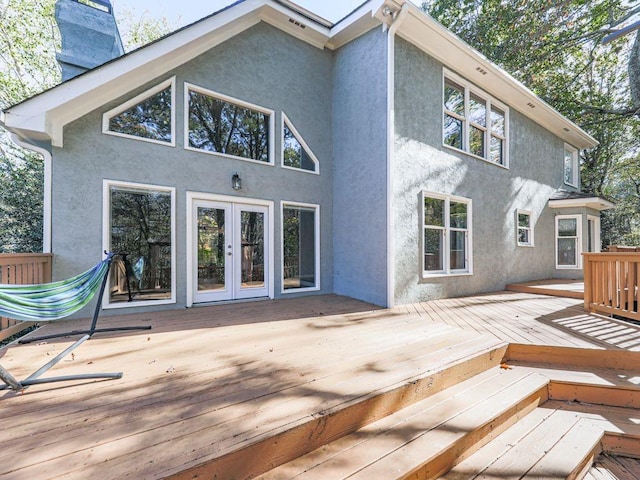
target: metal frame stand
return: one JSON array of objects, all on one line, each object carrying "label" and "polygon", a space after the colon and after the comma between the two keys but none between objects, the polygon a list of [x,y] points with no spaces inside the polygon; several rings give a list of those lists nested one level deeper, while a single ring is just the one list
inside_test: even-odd
[{"label": "metal frame stand", "polygon": [[75,330],[68,332],[46,335],[37,337],[25,338],[19,340],[18,343],[22,344],[26,344],[48,339],[79,335],[87,335],[90,337],[97,333],[123,331],[149,330],[153,327],[149,326],[135,326],[123,327],[101,328],[96,328],[99,315],[101,309],[102,301],[108,277],[108,273],[111,265],[113,254],[108,254],[109,267],[107,270],[107,274],[103,278],[96,305],[91,325],[89,330]]},{"label": "metal frame stand", "polygon": [[5,369],[0,364],[0,378],[6,385],[0,385],[0,390],[4,390],[9,389],[17,391],[22,391],[32,385],[68,381],[73,381],[89,379],[118,379],[123,377],[122,372],[114,373],[105,373],[83,374],[54,377],[44,378],[38,378],[43,374],[58,363],[84,342],[90,338],[90,335],[85,335],[72,345],[59,354],[47,363],[23,380],[19,381]]}]

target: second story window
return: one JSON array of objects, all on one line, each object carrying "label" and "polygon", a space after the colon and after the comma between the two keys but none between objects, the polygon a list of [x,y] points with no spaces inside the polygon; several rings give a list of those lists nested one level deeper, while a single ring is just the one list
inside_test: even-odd
[{"label": "second story window", "polygon": [[578,153],[577,149],[565,144],[564,151],[564,183],[577,188],[579,183],[578,178],[579,167],[578,164]]},{"label": "second story window", "polygon": [[443,145],[464,151],[489,162],[508,167],[508,108],[456,75],[445,71],[444,84],[443,109],[444,114]]}]

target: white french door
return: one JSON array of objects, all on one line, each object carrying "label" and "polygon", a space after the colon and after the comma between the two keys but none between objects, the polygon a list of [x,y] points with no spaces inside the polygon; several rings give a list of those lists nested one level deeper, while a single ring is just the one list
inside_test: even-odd
[{"label": "white french door", "polygon": [[191,211],[191,248],[192,256],[191,280],[192,302],[198,303],[270,296],[270,266],[269,257],[270,247],[269,208],[264,205],[239,203],[213,200],[193,199]]}]

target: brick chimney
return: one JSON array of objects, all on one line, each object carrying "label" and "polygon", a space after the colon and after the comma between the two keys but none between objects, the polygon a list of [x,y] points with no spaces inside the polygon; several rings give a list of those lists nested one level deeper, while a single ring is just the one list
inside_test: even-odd
[{"label": "brick chimney", "polygon": [[124,52],[120,35],[113,13],[112,5],[109,0],[57,0],[56,4],[55,17],[61,34],[62,44],[62,51],[55,56],[62,68],[62,80],[65,81],[117,57],[121,56]]}]

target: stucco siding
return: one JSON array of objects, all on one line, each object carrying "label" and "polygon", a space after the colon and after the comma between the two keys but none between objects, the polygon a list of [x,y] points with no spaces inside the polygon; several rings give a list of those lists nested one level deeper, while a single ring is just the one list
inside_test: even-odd
[{"label": "stucco siding", "polygon": [[387,121],[387,103],[386,34],[380,29],[374,29],[343,47],[336,52],[333,81],[334,87],[333,109],[334,155],[334,246],[335,271],[334,286],[336,293],[383,305],[387,303],[387,145],[386,141]]},{"label": "stucco siding", "polygon": [[[186,304],[186,264],[187,192],[198,192],[274,201],[274,261],[275,297],[281,296],[281,202],[292,201],[320,205],[320,225],[321,293],[333,292],[332,205],[333,148],[332,139],[332,82],[333,54],[295,39],[264,23],[260,23],[182,66],[131,92],[65,127],[64,149],[53,149],[53,245],[55,278],[65,278],[86,269],[101,258],[103,227],[102,223],[103,179],[156,185],[176,188],[176,243],[177,307]],[[261,164],[184,149],[184,82],[275,111],[274,165]],[[101,133],[102,114],[173,75],[176,75],[176,147],[165,146]],[[281,168],[281,129],[282,111],[288,117],[320,162],[320,175]],[[231,176],[237,172],[242,179],[242,191],[231,189]]]},{"label": "stucco siding", "polygon": [[[500,290],[508,283],[559,276],[555,266],[554,212],[547,206],[551,194],[563,186],[563,141],[512,108],[509,113],[509,168],[504,168],[444,146],[442,140],[443,118],[443,65],[402,39],[397,39],[395,53],[395,129],[393,175],[394,255],[395,302],[402,303]],[[463,197],[472,200],[472,275],[429,277],[422,274],[420,199],[421,192],[431,192]],[[516,209],[533,211],[534,247],[517,246],[516,237]]]}]

